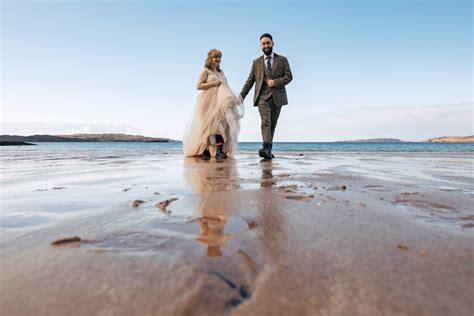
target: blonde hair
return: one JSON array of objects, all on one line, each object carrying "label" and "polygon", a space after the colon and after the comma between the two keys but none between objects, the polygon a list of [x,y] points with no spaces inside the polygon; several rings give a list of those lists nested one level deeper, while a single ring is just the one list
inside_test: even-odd
[{"label": "blonde hair", "polygon": [[[209,69],[213,69],[211,68],[212,62],[212,58],[219,57],[219,58],[222,57],[222,52],[217,49],[210,49],[208,52],[205,62],[204,66]],[[219,66],[216,70],[220,72],[221,70]]]}]

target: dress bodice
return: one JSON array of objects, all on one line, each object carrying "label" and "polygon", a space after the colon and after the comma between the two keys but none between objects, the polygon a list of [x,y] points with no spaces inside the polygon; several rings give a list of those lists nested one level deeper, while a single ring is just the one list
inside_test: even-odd
[{"label": "dress bodice", "polygon": [[211,71],[212,70],[207,69],[208,76],[207,77],[207,81],[210,82],[218,80],[220,80],[221,77],[219,73]]},{"label": "dress bodice", "polygon": [[215,72],[207,68],[204,69],[207,71],[207,77],[206,82],[211,82],[219,80],[226,84],[227,83],[226,78],[223,71],[217,72]]}]

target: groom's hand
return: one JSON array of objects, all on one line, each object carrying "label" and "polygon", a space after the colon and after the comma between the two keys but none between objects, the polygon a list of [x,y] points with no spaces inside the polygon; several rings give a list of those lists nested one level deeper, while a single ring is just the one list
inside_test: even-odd
[{"label": "groom's hand", "polygon": [[275,85],[273,80],[272,79],[268,79],[270,80],[267,80],[267,83],[269,87],[274,87]]}]

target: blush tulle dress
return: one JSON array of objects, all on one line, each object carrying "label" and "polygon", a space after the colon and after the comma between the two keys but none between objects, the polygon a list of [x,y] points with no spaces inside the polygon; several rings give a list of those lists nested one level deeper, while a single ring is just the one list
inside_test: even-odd
[{"label": "blush tulle dress", "polygon": [[201,72],[200,78],[206,78],[204,82],[210,82],[218,80],[222,82],[220,86],[211,88],[204,90],[198,95],[195,107],[194,112],[189,121],[184,135],[183,144],[184,155],[188,157],[201,155],[207,149],[214,158],[216,154],[216,134],[222,136],[224,140],[223,152],[230,156],[234,154],[237,148],[238,137],[240,132],[240,121],[244,114],[244,107],[243,100],[235,95],[229,86],[223,71],[215,72],[205,67]]}]

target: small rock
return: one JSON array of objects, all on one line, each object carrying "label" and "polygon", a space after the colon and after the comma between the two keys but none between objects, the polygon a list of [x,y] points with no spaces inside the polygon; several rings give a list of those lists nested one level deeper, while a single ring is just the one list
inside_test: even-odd
[{"label": "small rock", "polygon": [[160,202],[157,204],[156,205],[162,212],[166,213],[167,211],[167,209],[166,209],[169,205],[171,203],[174,201],[178,200],[178,198],[171,198]]},{"label": "small rock", "polygon": [[280,192],[285,193],[296,193],[294,189],[298,188],[297,187],[296,185],[291,185],[287,186],[282,186],[278,188]]},{"label": "small rock", "polygon": [[50,245],[56,246],[57,245],[68,244],[66,243],[80,242],[81,240],[81,238],[76,236],[74,237],[70,237],[56,240],[50,243]]},{"label": "small rock", "polygon": [[248,220],[246,221],[248,225],[249,230],[250,229],[253,229],[259,226],[257,222],[252,220]]},{"label": "small rock", "polygon": [[137,199],[133,201],[132,205],[135,209],[136,208],[141,205],[141,204],[145,202],[145,201],[138,199]]},{"label": "small rock", "polygon": [[407,250],[408,248],[408,246],[402,244],[398,244],[397,247],[397,249],[403,250]]},{"label": "small rock", "polygon": [[310,195],[298,194],[291,194],[293,195],[288,195],[284,197],[287,199],[297,200],[304,201],[308,201],[312,198],[314,198],[314,195]]}]

